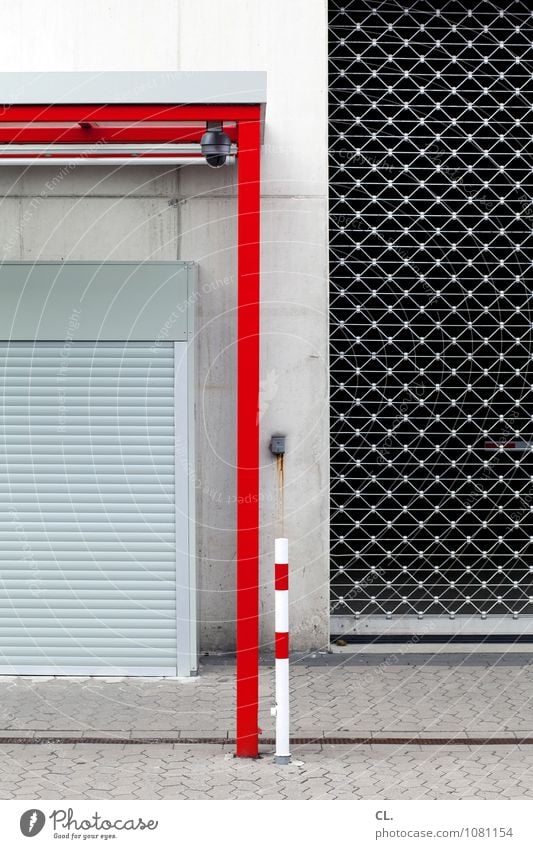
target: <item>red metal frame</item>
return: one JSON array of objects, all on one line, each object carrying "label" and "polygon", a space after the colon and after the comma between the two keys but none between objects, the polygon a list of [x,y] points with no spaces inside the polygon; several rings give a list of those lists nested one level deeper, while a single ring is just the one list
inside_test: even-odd
[{"label": "red metal frame", "polygon": [[[238,262],[237,413],[237,561],[236,566],[237,624],[237,735],[236,754],[240,757],[258,757],[259,566],[259,416],[260,266],[260,171],[261,107],[257,105],[170,105],[166,104],[102,105],[14,105],[0,106],[0,143],[29,144],[130,143],[199,142],[207,121],[221,121],[232,140],[238,142],[238,232],[237,255]],[[180,122],[183,126],[172,126],[172,122]],[[186,122],[199,122],[197,127]]]}]

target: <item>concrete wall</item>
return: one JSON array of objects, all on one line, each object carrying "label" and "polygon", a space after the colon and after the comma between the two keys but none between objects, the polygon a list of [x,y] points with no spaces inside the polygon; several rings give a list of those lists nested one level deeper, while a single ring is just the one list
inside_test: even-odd
[{"label": "concrete wall", "polygon": [[[268,70],[267,124],[263,154],[261,459],[262,465],[261,609],[263,614],[262,644],[272,649],[273,615],[273,538],[280,533],[279,475],[268,450],[269,435],[277,430],[288,435],[288,452],[285,459],[284,531],[291,541],[293,647],[305,649],[325,646],[328,636],[327,217],[326,0],[149,0],[94,0],[89,4],[64,0],[0,2],[0,22],[5,35],[0,70]],[[134,168],[113,174],[104,169],[83,167],[60,177],[54,169],[0,170],[0,255],[5,259],[190,259],[200,262],[198,314],[198,543],[203,650],[230,649],[234,646],[235,520],[235,268],[236,208],[233,170]]]}]

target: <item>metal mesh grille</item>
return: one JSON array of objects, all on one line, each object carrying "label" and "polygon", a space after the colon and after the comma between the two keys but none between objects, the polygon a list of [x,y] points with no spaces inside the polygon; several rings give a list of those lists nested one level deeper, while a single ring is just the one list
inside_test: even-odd
[{"label": "metal mesh grille", "polygon": [[401,4],[339,0],[329,4],[330,200],[330,317],[332,506],[331,511],[332,613],[343,614],[515,615],[533,612],[531,540],[533,522],[532,335],[533,278],[531,274],[533,203],[531,197],[533,94],[533,16],[525,3],[443,3],[439,11],[428,3]]}]

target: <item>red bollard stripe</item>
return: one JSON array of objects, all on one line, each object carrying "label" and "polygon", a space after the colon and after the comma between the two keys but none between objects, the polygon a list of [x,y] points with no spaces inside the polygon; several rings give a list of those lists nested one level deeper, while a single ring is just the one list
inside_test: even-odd
[{"label": "red bollard stripe", "polygon": [[275,659],[289,659],[289,634],[286,632],[282,633],[275,633]]},{"label": "red bollard stripe", "polygon": [[275,564],[275,590],[288,590],[289,570],[288,564]]}]

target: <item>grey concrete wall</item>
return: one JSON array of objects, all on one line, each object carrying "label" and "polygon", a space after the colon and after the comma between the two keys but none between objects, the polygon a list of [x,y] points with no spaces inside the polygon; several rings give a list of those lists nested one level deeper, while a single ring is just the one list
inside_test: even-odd
[{"label": "grey concrete wall", "polygon": [[[268,70],[267,123],[263,153],[261,433],[261,579],[262,645],[273,648],[273,539],[281,533],[278,473],[268,450],[269,435],[277,430],[288,434],[288,451],[285,461],[284,528],[291,544],[291,627],[295,649],[323,647],[328,639],[327,197],[326,0],[223,0],[150,0],[118,0],[76,4],[63,0],[42,4],[25,1],[0,7],[0,22],[10,34],[0,59],[0,70]],[[198,465],[197,472],[201,639],[203,650],[225,650],[234,647],[235,591],[235,294],[236,195],[234,170],[125,168],[115,173],[103,168],[83,167],[66,174],[53,169],[0,170],[0,255],[5,259],[187,259],[199,262],[198,335]]]}]

